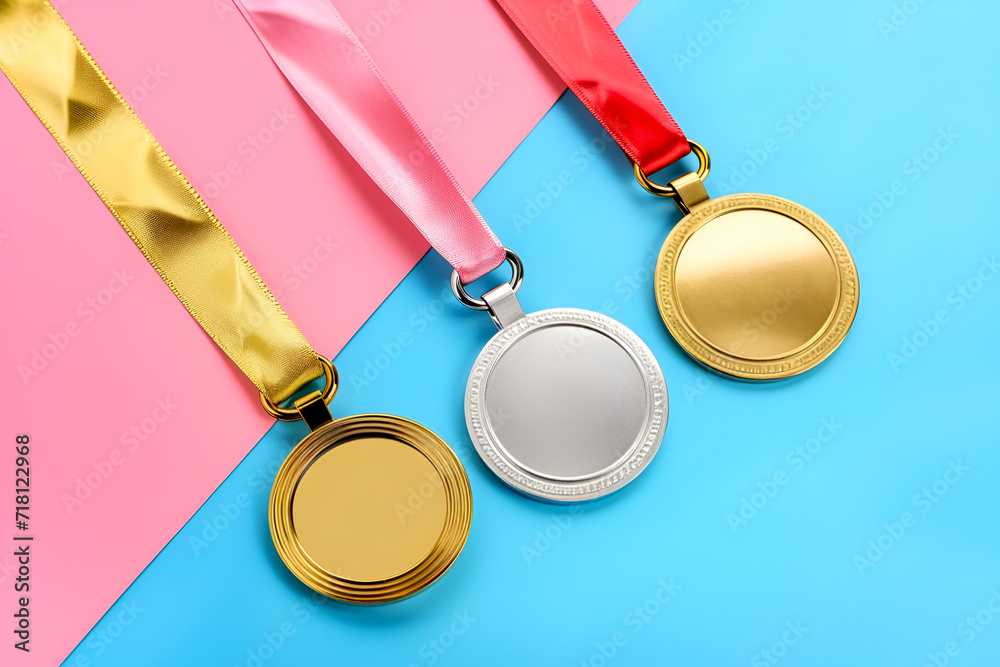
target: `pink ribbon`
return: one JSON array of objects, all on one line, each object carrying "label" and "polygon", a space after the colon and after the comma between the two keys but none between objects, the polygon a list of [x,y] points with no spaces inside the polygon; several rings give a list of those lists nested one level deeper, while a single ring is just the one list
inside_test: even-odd
[{"label": "pink ribbon", "polygon": [[499,266],[505,259],[504,248],[377,68],[365,49],[329,0],[234,0],[277,66],[300,95],[374,181],[391,198],[430,243],[457,271],[463,283],[471,282]]}]

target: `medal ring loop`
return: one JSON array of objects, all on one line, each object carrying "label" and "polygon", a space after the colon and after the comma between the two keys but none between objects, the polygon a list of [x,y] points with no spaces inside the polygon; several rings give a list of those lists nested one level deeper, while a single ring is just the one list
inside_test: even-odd
[{"label": "medal ring loop", "polygon": [[[645,190],[657,196],[675,198],[679,195],[671,182],[665,185],[654,183],[642,169],[638,163],[633,163],[635,177]],[[702,145],[694,141],[689,140],[689,144],[692,151],[698,159],[699,163],[696,174],[699,179],[705,181],[710,171],[711,164],[708,152]]]},{"label": "medal ring loop", "polygon": [[[324,403],[329,404],[336,393],[339,385],[339,374],[333,363],[321,355],[317,355],[325,378],[325,385],[321,391],[321,397]],[[296,421],[303,417],[297,409],[289,409],[281,408],[263,394],[261,392],[260,401],[266,412],[271,416],[282,421]]]},{"label": "medal ring loop", "polygon": [[[488,310],[488,305],[485,300],[476,298],[469,295],[461,281],[457,270],[453,270],[451,277],[451,289],[456,298],[464,305],[475,310]],[[516,292],[522,284],[524,275],[523,265],[516,253],[505,247],[506,259],[512,269],[512,275],[509,283],[512,290]]]}]

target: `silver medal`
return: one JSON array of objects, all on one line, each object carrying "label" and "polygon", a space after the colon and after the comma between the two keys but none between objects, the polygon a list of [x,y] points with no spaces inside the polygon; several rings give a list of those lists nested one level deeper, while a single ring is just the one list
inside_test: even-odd
[{"label": "silver medal", "polygon": [[466,420],[471,438],[481,458],[500,479],[518,491],[541,500],[564,503],[593,500],[615,492],[635,478],[649,464],[663,437],[669,404],[663,374],[648,347],[624,325],[600,313],[578,309],[551,309],[525,315],[514,295],[524,273],[516,256],[508,250],[508,259],[515,270],[512,280],[477,299],[470,298],[454,274],[452,284],[459,301],[470,307],[488,311],[500,329],[481,352],[471,372],[466,393]]}]

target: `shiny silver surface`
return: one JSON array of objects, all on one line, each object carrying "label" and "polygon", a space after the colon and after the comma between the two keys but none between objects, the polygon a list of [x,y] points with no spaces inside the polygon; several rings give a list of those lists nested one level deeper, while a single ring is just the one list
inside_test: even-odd
[{"label": "shiny silver surface", "polygon": [[499,329],[509,326],[526,315],[525,314],[516,296],[515,290],[509,284],[504,284],[483,295],[483,300],[487,305],[487,309],[492,319]]},{"label": "shiny silver surface", "polygon": [[530,314],[511,323],[496,334],[482,351],[470,376],[466,396],[467,425],[477,451],[493,472],[513,488],[539,499],[557,502],[576,502],[595,499],[614,492],[635,478],[647,465],[659,446],[666,425],[668,400],[662,372],[648,348],[625,326],[599,313],[574,309],[553,309]]}]

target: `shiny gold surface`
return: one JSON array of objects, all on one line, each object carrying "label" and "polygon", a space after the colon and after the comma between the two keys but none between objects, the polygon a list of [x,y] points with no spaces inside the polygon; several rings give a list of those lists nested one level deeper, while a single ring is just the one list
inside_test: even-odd
[{"label": "shiny gold surface", "polygon": [[781,358],[802,349],[822,332],[836,308],[840,287],[836,267],[826,248],[816,236],[792,219],[769,211],[749,209],[735,211],[706,223],[687,239],[674,270],[674,285],[681,314],[698,335],[724,353],[756,360]]},{"label": "shiny gold surface", "polygon": [[313,561],[345,578],[360,582],[382,581],[404,573],[429,554],[443,529],[447,513],[442,480],[431,462],[420,452],[394,439],[366,437],[347,442],[329,450],[314,462],[301,476],[292,499],[292,519],[295,533],[304,551]]},{"label": "shiny gold surface", "polygon": [[271,401],[282,402],[322,372],[315,353],[282,309],[235,242],[107,78],[50,3],[39,0],[0,0],[0,67],[159,274],[201,326]]},{"label": "shiny gold surface", "polygon": [[296,447],[278,472],[271,496],[269,514],[272,537],[283,561],[300,580],[319,592],[349,603],[379,603],[393,601],[417,593],[441,576],[462,551],[471,523],[471,489],[460,462],[444,441],[423,426],[401,418],[384,415],[360,415],[324,424]]},{"label": "shiny gold surface", "polygon": [[[319,397],[324,404],[330,404],[339,387],[339,374],[334,364],[321,355],[317,355],[325,379],[325,383]],[[296,421],[303,418],[296,402],[296,408],[289,409],[281,407],[261,391],[260,396],[261,405],[270,416],[282,421]]]},{"label": "shiny gold surface", "polygon": [[699,362],[718,372],[745,379],[776,379],[801,373],[826,358],[844,338],[857,310],[858,280],[853,260],[840,238],[823,220],[803,207],[777,197],[749,194],[727,196],[697,204],[670,234],[661,251],[656,271],[657,301],[666,324],[681,346]]},{"label": "shiny gold surface", "polygon": [[[337,372],[331,363],[318,357],[272,295],[232,238],[113,86],[50,3],[37,0],[0,0],[0,67],[158,273],[201,326],[259,388],[263,406],[278,419],[304,418],[313,430],[284,462],[272,490],[269,515],[272,536],[281,558],[299,578],[314,589],[341,600],[368,603],[395,601],[424,589],[445,572],[463,548],[471,522],[472,501],[468,479],[456,456],[438,436],[413,421],[381,415],[365,415],[332,422],[325,404],[337,390]],[[327,387],[297,400],[294,410],[277,407],[323,371]]]}]

